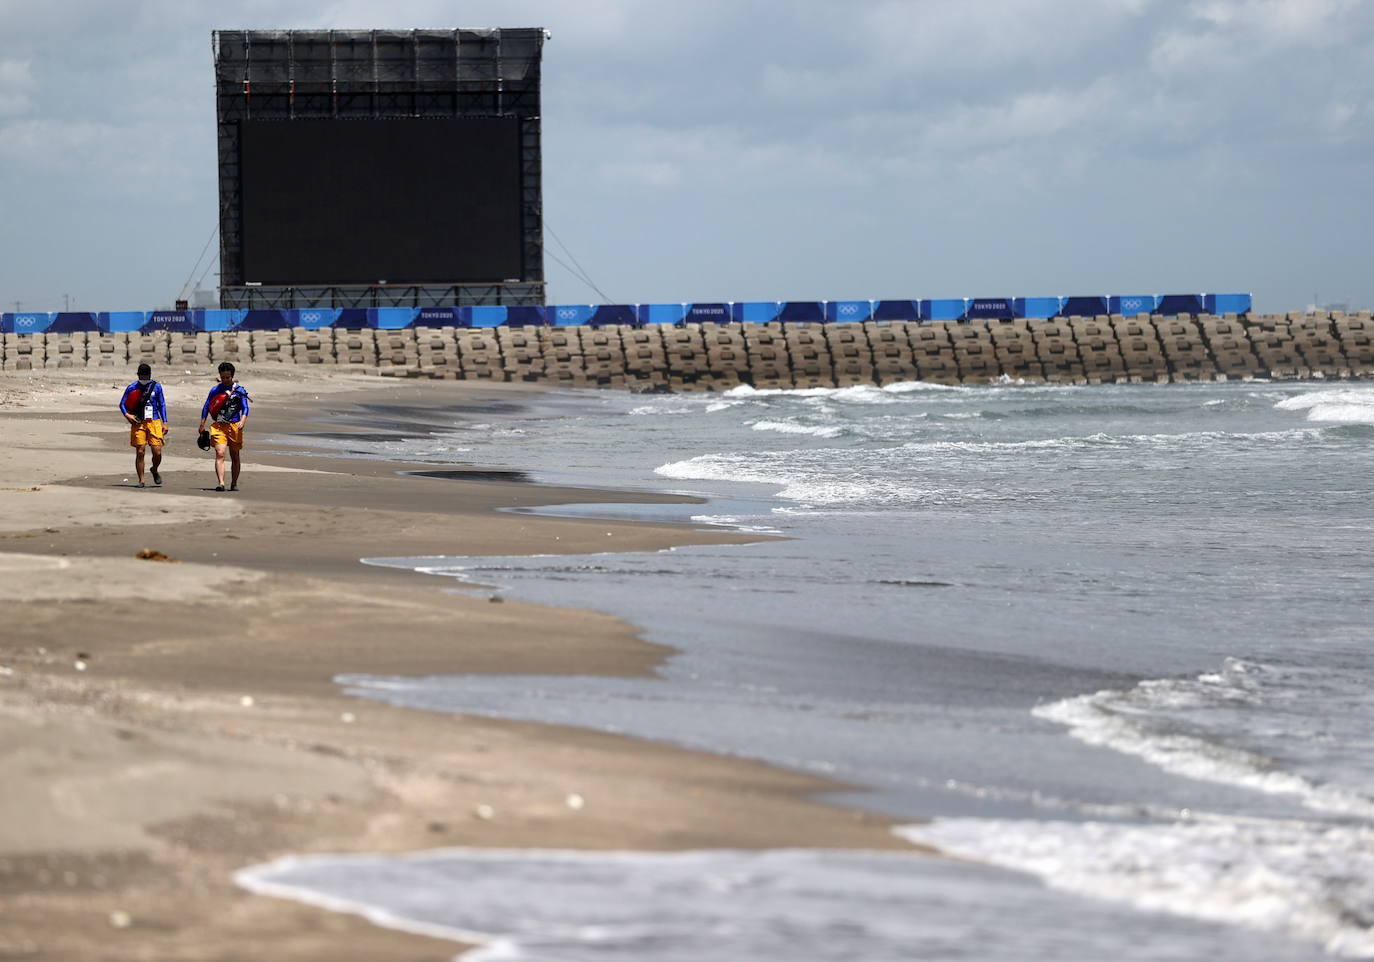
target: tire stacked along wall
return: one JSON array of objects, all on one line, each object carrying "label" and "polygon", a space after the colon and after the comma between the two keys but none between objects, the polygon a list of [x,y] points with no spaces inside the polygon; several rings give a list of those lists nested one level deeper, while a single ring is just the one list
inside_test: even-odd
[{"label": "tire stacked along wall", "polygon": [[726,391],[743,384],[766,390],[917,382],[976,385],[999,381],[1068,384],[1213,381],[1231,379],[1337,379],[1374,377],[1374,318],[1363,314],[1111,316],[949,322],[779,323],[712,323],[665,326],[426,328],[398,330],[289,329],[245,332],[34,333],[0,335],[0,369],[13,372],[92,368],[128,373],[142,361],[179,372],[210,368],[227,359],[241,369],[270,364],[320,366],[394,376],[531,382],[640,391]]}]

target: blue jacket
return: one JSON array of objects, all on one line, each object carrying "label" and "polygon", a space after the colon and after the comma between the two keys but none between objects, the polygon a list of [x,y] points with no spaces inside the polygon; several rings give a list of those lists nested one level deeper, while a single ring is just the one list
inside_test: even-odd
[{"label": "blue jacket", "polygon": [[[152,419],[169,422],[162,385],[155,381],[151,381],[151,390],[147,392],[147,396],[142,396],[142,382],[134,381],[124,389],[119,406],[121,413],[133,416],[140,421],[147,420],[144,415],[146,406],[152,404]],[[139,391],[141,396],[131,409],[130,405],[135,391]]]},{"label": "blue jacket", "polygon": [[[217,407],[212,420],[224,423],[238,423],[248,414],[250,398],[245,389],[236,382],[227,388],[221,383],[216,383],[210,390],[202,409],[201,419],[210,418],[212,405]],[[222,405],[215,405],[216,399],[227,394]]]}]

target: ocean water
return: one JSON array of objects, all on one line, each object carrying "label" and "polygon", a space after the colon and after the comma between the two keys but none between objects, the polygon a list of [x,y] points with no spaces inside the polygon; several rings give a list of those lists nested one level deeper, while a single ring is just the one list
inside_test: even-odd
[{"label": "ocean water", "polygon": [[[869,853],[709,852],[672,855],[449,851],[416,858],[292,859],[243,874],[250,887],[486,941],[478,959],[1122,959],[1374,957],[1374,718],[1369,537],[1374,528],[1374,385],[1247,382],[1199,385],[941,387],[916,384],[809,391],[647,396],[589,392],[556,395],[528,409],[434,420],[417,430],[348,443],[355,453],[528,471],[535,479],[690,492],[710,499],[700,506],[560,506],[562,515],[672,518],[783,536],[750,545],[571,557],[368,559],[442,574],[534,601],[597,608],[623,616],[679,651],[652,680],[569,677],[341,678],[354,695],[422,708],[586,726],[823,773],[860,788],[833,800],[907,819],[899,833],[964,861]],[[379,408],[349,415],[356,425],[393,429],[402,413]]]}]

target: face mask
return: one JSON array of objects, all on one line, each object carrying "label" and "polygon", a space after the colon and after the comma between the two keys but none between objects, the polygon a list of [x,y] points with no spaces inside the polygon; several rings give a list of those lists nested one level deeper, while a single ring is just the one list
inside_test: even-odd
[{"label": "face mask", "polygon": [[139,382],[140,386],[145,387],[151,383],[151,379],[140,379]]}]

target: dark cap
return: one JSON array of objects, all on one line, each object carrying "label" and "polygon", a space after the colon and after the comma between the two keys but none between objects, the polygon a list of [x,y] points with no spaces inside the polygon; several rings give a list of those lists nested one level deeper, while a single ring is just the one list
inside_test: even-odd
[{"label": "dark cap", "polygon": [[151,376],[151,368],[149,364],[145,363],[140,363],[137,369],[137,376],[141,378]]}]

